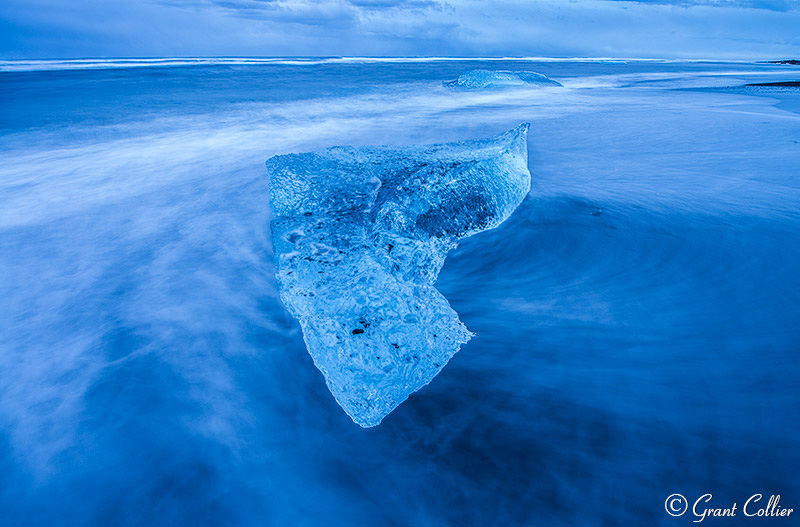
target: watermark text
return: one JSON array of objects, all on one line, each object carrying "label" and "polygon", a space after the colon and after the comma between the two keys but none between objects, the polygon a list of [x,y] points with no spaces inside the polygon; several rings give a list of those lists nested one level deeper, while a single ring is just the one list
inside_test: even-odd
[{"label": "watermark text", "polygon": [[770,495],[768,499],[761,493],[754,494],[747,498],[740,508],[738,501],[731,504],[719,504],[713,501],[713,495],[707,492],[692,502],[688,501],[686,497],[680,494],[672,494],[666,500],[664,505],[667,513],[672,516],[678,517],[690,512],[694,518],[693,523],[699,523],[711,517],[758,517],[785,518],[789,517],[794,513],[794,509],[780,505],[781,495]]}]

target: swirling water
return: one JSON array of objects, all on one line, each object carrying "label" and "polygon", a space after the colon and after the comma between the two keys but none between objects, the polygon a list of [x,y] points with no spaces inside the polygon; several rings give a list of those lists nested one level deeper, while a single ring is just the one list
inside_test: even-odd
[{"label": "swirling water", "polygon": [[[321,525],[474,526],[667,524],[663,500],[674,491],[691,497],[713,492],[722,506],[758,492],[780,494],[800,508],[798,439],[800,407],[800,95],[793,89],[729,88],[755,82],[797,79],[800,68],[765,64],[665,62],[400,61],[216,62],[72,69],[54,64],[0,65],[0,435],[0,525]],[[305,350],[299,328],[277,299],[264,162],[271,155],[343,145],[404,145],[491,136],[524,121],[530,122],[529,163],[534,188],[512,217],[497,229],[466,240],[448,258],[437,285],[475,337],[438,376],[373,429],[361,430],[339,409]],[[441,82],[476,68],[541,71],[564,86],[453,93]]]}]

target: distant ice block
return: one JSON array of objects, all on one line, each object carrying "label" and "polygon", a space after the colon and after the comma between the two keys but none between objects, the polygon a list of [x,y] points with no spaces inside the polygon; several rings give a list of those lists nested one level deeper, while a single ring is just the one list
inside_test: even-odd
[{"label": "distant ice block", "polygon": [[497,226],[511,214],[530,190],[531,179],[527,166],[527,123],[490,139],[410,147],[336,147],[313,153],[278,155],[266,161],[270,177],[270,202],[273,213],[272,230],[281,300],[300,323],[307,348],[337,401],[355,422],[363,427],[374,426],[412,393],[428,383],[472,335],[443,296],[433,286],[447,254],[460,239]]},{"label": "distant ice block", "polygon": [[472,70],[462,74],[456,80],[443,82],[444,86],[453,88],[472,89],[478,89],[537,85],[548,86],[561,86],[561,84],[539,73],[527,71],[502,71],[484,70],[480,69],[478,70]]}]

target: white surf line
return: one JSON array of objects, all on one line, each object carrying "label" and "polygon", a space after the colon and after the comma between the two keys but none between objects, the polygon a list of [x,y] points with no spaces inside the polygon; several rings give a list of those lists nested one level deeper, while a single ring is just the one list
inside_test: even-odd
[{"label": "white surf line", "polygon": [[75,59],[10,59],[0,60],[0,72],[51,71],[81,69],[110,69],[115,68],[226,65],[299,65],[340,64],[456,62],[550,62],[629,63],[715,63],[738,64],[756,64],[756,61],[711,59],[624,58],[606,57],[510,57],[454,57],[433,56],[429,57],[249,57],[179,57],[95,59],[91,58]]}]

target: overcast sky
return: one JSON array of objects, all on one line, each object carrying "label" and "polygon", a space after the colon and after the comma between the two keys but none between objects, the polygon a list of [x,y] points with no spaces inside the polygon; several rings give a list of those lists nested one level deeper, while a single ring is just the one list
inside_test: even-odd
[{"label": "overcast sky", "polygon": [[551,56],[713,58],[750,59],[800,57],[800,0],[687,0],[683,1],[579,0],[320,0],[1,0],[0,5],[0,55],[4,58],[119,57],[130,56],[344,56]]}]

